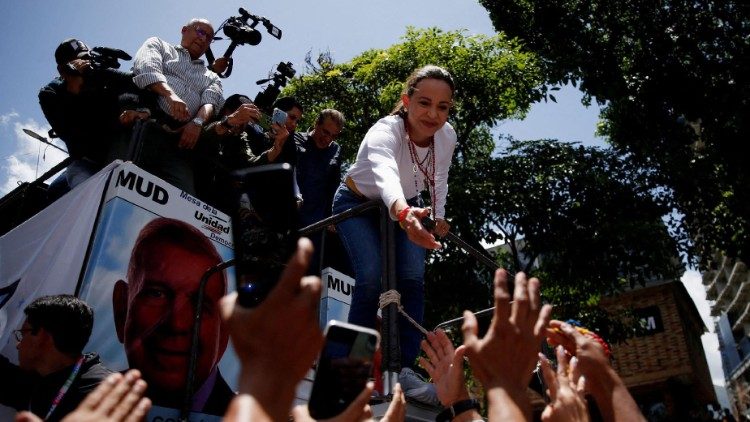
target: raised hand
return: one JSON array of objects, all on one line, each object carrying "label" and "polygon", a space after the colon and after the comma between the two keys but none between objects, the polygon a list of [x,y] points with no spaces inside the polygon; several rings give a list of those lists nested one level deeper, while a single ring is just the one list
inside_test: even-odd
[{"label": "raised hand", "polygon": [[300,238],[296,253],[289,261],[278,283],[263,302],[252,310],[238,305],[236,292],[222,299],[222,315],[227,325],[234,348],[241,363],[241,371],[239,387],[240,392],[252,396],[252,401],[258,405],[254,407],[254,420],[261,420],[268,416],[272,421],[285,419],[294,398],[295,387],[311,366],[323,343],[323,336],[318,324],[317,311],[321,288],[320,278],[314,277],[304,277],[312,252],[312,244],[307,238]]},{"label": "raised hand", "polygon": [[516,275],[513,301],[511,304],[507,286],[508,273],[504,270],[500,269],[495,272],[494,285],[495,310],[488,332],[482,339],[477,337],[478,327],[476,317],[468,310],[464,314],[463,332],[467,355],[474,374],[480,381],[487,392],[490,406],[490,418],[500,420],[523,420],[529,418],[531,410],[526,392],[537,358],[550,316],[551,309],[549,305],[542,306],[539,290],[539,280],[535,278],[527,279],[525,274],[520,272]]},{"label": "raised hand", "polygon": [[443,406],[449,406],[458,401],[468,399],[469,395],[465,383],[465,378],[463,372],[463,359],[466,349],[463,345],[455,349],[451,341],[443,330],[439,329],[435,332],[428,333],[426,339],[421,342],[421,347],[428,358],[420,357],[419,364],[427,371],[435,385],[438,398]]},{"label": "raised hand", "polygon": [[548,388],[548,394],[551,401],[545,408],[541,416],[543,422],[589,422],[589,417],[585,397],[585,378],[580,376],[580,372],[576,369],[577,361],[574,356],[570,361],[562,347],[557,347],[556,352],[558,366],[556,371],[552,368],[548,359],[541,352],[539,355],[543,377]]},{"label": "raised hand", "polygon": [[[143,420],[151,407],[151,401],[143,396],[146,390],[146,382],[140,379],[141,375],[138,370],[133,369],[126,372],[124,376],[119,373],[112,373],[90,393],[84,399],[75,410],[63,418],[61,422],[137,422]],[[15,422],[41,422],[42,419],[30,412],[23,411],[16,414]]]}]

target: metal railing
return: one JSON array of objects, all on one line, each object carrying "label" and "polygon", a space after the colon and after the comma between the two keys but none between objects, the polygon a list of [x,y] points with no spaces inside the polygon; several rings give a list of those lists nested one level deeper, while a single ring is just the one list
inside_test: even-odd
[{"label": "metal railing", "polygon": [[[382,276],[381,280],[382,292],[397,289],[395,245],[395,224],[390,221],[389,212],[381,200],[369,200],[361,204],[300,229],[299,234],[303,236],[324,230],[329,226],[376,208],[379,212]],[[389,396],[398,381],[398,375],[401,369],[398,318],[398,304],[391,303],[382,310],[381,336],[382,340],[383,395]],[[198,345],[200,336],[201,308],[204,298],[204,288],[210,276],[235,264],[233,259],[221,263],[206,270],[200,282],[194,317],[190,358],[185,395],[180,415],[180,421],[187,421],[195,385],[195,369],[197,363]],[[500,267],[492,259],[449,231],[444,238],[453,242],[480,262],[493,270]],[[434,228],[436,222],[426,217],[422,222],[427,229]],[[494,307],[477,312],[478,315],[490,314]],[[440,324],[436,328],[451,324],[463,318],[459,318]]]}]

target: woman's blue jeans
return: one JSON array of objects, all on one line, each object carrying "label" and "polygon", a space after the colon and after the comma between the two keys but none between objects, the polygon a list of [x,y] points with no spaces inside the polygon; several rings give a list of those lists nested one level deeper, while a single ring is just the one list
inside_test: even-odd
[{"label": "woman's blue jeans", "polygon": [[[376,318],[379,297],[382,291],[381,281],[382,269],[379,214],[375,210],[371,210],[343,221],[336,226],[339,235],[349,256],[356,280],[348,319],[349,323],[375,328]],[[397,227],[395,233],[397,289],[401,296],[401,304],[408,315],[418,322],[422,323],[424,311],[424,289],[425,249],[410,241],[404,231]],[[402,367],[413,367],[420,348],[421,334],[404,316],[399,316],[399,329]],[[337,214],[366,201],[354,193],[342,183],[335,194],[332,213]]]}]

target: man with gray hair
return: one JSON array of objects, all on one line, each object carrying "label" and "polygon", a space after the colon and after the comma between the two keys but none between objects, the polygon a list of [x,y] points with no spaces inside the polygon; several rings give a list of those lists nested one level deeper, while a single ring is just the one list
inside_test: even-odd
[{"label": "man with gray hair", "polygon": [[[171,153],[179,158],[178,163],[170,162],[146,163],[145,167],[166,180],[194,194],[193,175],[191,165],[193,155],[188,152],[194,149],[204,125],[224,103],[221,81],[217,74],[208,69],[201,58],[209,47],[214,35],[214,29],[207,19],[191,19],[181,30],[181,45],[173,45],[156,37],[148,38],[136,53],[133,67],[134,81],[139,88],[146,89],[156,94],[161,113],[155,113],[156,119],[171,129],[157,138],[168,138],[167,145],[162,149],[153,151],[150,155],[158,157]],[[150,148],[151,139],[143,139],[143,148]]]}]

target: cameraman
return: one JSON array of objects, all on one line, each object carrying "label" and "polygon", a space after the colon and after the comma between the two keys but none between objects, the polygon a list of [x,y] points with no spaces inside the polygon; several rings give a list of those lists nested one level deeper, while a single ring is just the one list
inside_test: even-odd
[{"label": "cameraman", "polygon": [[[39,95],[40,106],[54,133],[65,142],[69,154],[73,160],[65,172],[65,178],[70,189],[83,182],[114,158],[115,145],[125,136],[125,129],[120,120],[121,111],[118,98],[122,94],[137,91],[130,74],[111,69],[96,66],[92,63],[89,48],[81,41],[72,38],[64,41],[56,48],[55,55],[59,76],[40,90]],[[124,122],[138,118],[143,118],[146,113],[130,112]]]}]

